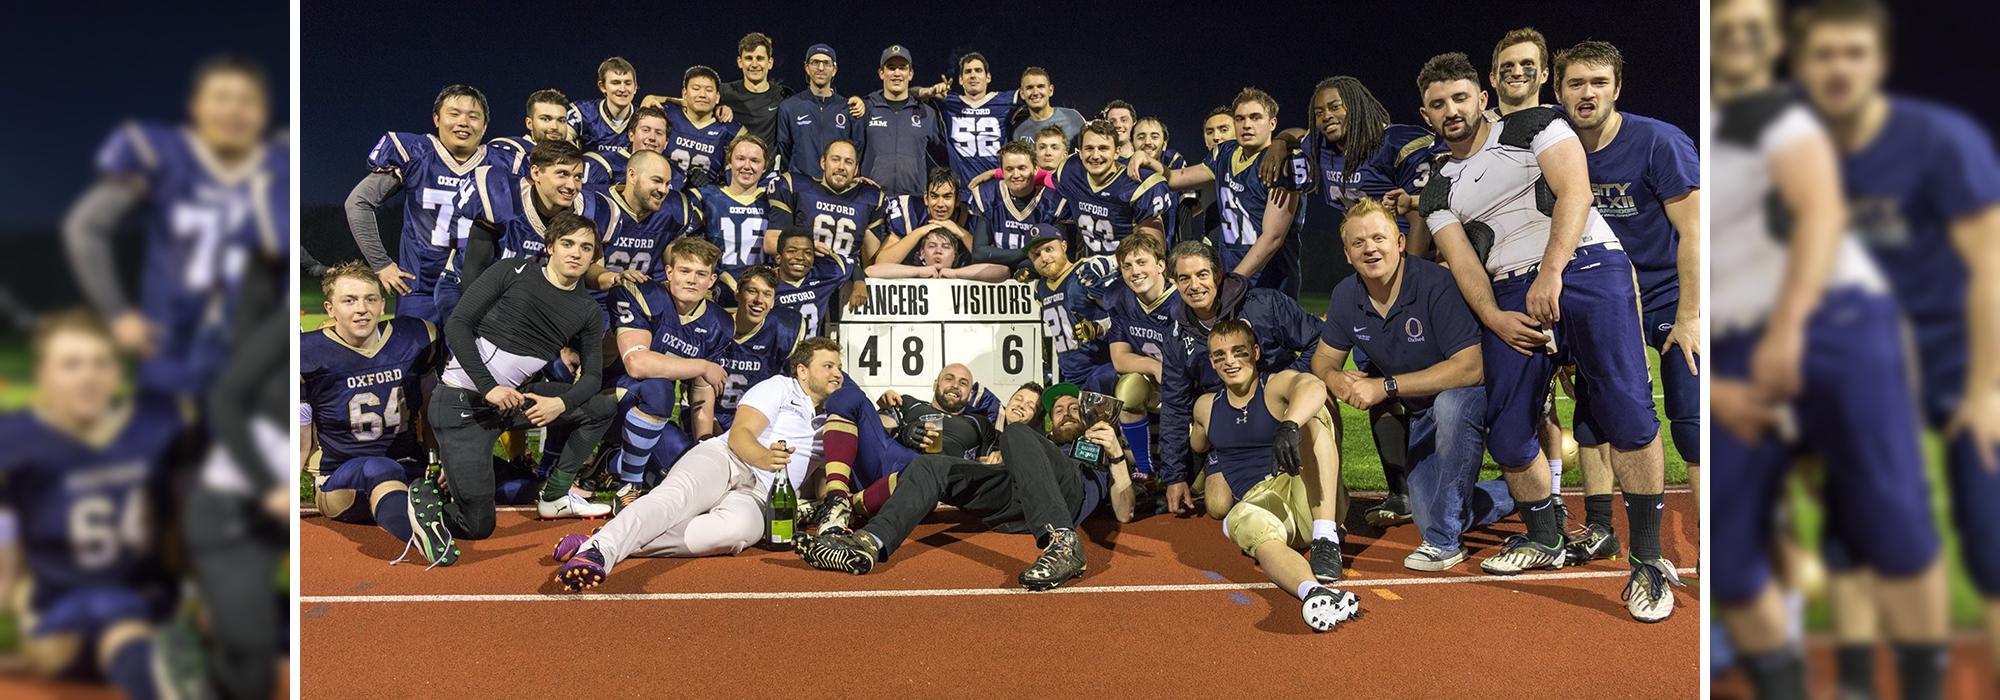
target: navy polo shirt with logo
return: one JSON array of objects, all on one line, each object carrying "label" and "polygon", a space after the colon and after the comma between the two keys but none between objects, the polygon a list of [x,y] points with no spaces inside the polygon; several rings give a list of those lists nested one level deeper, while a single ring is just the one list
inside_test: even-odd
[{"label": "navy polo shirt with logo", "polygon": [[[1419,258],[1404,256],[1402,286],[1386,315],[1377,312],[1359,274],[1349,275],[1334,287],[1320,338],[1330,347],[1344,351],[1361,350],[1376,372],[1387,376],[1399,376],[1422,371],[1479,342],[1480,327],[1461,295],[1450,272],[1438,264]],[[1430,408],[1432,397],[1404,396],[1400,400],[1407,409],[1418,411]]]}]

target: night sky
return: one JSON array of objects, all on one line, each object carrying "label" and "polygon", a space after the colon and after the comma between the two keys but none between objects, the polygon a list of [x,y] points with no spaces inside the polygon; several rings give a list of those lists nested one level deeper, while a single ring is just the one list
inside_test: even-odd
[{"label": "night sky", "polygon": [[217,52],[245,54],[264,64],[273,88],[272,125],[281,127],[289,123],[290,10],[282,1],[202,2],[197,9],[159,5],[113,6],[90,3],[38,3],[31,13],[11,16],[0,51],[4,53],[10,106],[0,121],[11,136],[0,184],[0,233],[50,233],[92,178],[94,153],[115,125],[129,118],[175,122],[184,120],[190,76],[197,63]]},{"label": "night sky", "polygon": [[339,204],[365,172],[365,154],[384,130],[430,132],[429,106],[441,86],[462,81],[483,90],[494,105],[487,138],[522,133],[523,101],[535,88],[556,87],[575,99],[596,98],[594,69],[603,58],[621,54],[636,65],[641,94],[678,94],[680,72],[697,62],[716,68],[727,81],[742,77],[734,62],[735,42],[751,30],[774,38],[776,77],[796,90],[804,88],[804,48],[826,42],[841,54],[835,89],[846,96],[880,89],[875,67],[882,48],[897,42],[911,49],[919,84],[956,69],[956,56],[975,50],[989,57],[998,89],[1013,89],[1024,66],[1040,65],[1053,75],[1056,103],[1094,116],[1106,102],[1120,97],[1167,121],[1172,147],[1190,153],[1200,150],[1199,120],[1243,86],[1260,86],[1280,100],[1280,127],[1309,126],[1308,94],[1318,79],[1339,74],[1355,75],[1371,88],[1398,123],[1417,123],[1415,76],[1425,59],[1436,53],[1465,50],[1484,73],[1495,41],[1513,26],[1534,25],[1548,37],[1553,51],[1585,39],[1611,40],[1625,53],[1627,84],[1620,108],[1666,120],[1698,134],[1700,4],[1693,2],[1590,3],[1573,6],[1516,2],[1465,4],[1446,14],[1415,3],[1310,3],[1311,10],[1269,11],[1250,19],[1230,12],[1249,6],[1215,3],[1210,26],[1189,21],[1189,13],[1133,13],[1139,2],[1086,7],[1046,2],[823,3],[790,9],[725,14],[717,3],[672,6],[630,3],[631,12],[582,18],[553,3],[498,10],[496,5],[307,1],[302,14],[302,196],[307,206]]}]

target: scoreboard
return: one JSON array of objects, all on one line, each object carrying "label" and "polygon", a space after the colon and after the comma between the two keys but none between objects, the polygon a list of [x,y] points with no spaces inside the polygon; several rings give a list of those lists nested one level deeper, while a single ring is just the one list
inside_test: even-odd
[{"label": "scoreboard", "polygon": [[867,300],[860,309],[847,310],[837,326],[846,373],[873,397],[885,390],[928,397],[936,374],[947,364],[962,363],[972,370],[974,381],[1005,398],[1017,386],[1030,381],[1047,383],[1053,356],[1041,324],[1038,306],[1029,284],[1015,281],[1000,283],[923,279],[867,281]]}]

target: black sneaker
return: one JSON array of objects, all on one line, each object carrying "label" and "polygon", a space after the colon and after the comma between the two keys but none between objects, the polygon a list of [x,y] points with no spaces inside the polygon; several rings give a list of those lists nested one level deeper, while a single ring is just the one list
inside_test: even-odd
[{"label": "black sneaker", "polygon": [[201,639],[191,623],[184,619],[176,619],[159,627],[153,634],[154,654],[151,662],[154,681],[167,696],[188,700],[206,700],[215,697],[208,675],[208,658]]},{"label": "black sneaker", "polygon": [[1044,530],[1047,541],[1040,556],[1025,570],[1019,574],[1018,580],[1025,589],[1039,591],[1053,589],[1083,574],[1087,565],[1081,541],[1073,529],[1056,529],[1051,527]]},{"label": "black sneaker", "polygon": [[1353,593],[1320,587],[1314,587],[1302,601],[1302,615],[1307,624],[1316,632],[1324,632],[1332,629],[1337,625],[1359,615],[1358,599]]},{"label": "black sneaker", "polygon": [[1571,563],[1580,564],[1599,559],[1614,559],[1622,553],[1622,546],[1613,529],[1606,527],[1588,523],[1568,533],[1569,542],[1568,551]]},{"label": "black sneaker", "polygon": [[1308,560],[1316,580],[1323,583],[1335,582],[1343,578],[1343,557],[1339,544],[1333,540],[1322,538],[1312,540]]},{"label": "black sneaker", "polygon": [[[462,552],[443,520],[444,496],[436,478],[424,478],[408,489],[406,517],[413,533],[412,539],[407,543],[403,555],[398,557],[397,562],[403,561],[413,549],[433,567],[453,565],[459,558]],[[395,517],[395,514],[377,514],[377,517]]]},{"label": "black sneaker", "polygon": [[1391,494],[1375,507],[1367,512],[1364,517],[1365,521],[1373,527],[1386,528],[1408,523],[1412,521],[1411,509],[1407,494]]},{"label": "black sneaker", "polygon": [[880,558],[879,548],[873,539],[866,532],[838,532],[824,534],[802,533],[797,536],[795,550],[803,561],[817,569],[861,575],[869,573]]},{"label": "black sneaker", "polygon": [[841,493],[830,495],[821,499],[799,502],[796,515],[798,526],[798,531],[831,534],[850,531],[853,512],[848,494]]}]

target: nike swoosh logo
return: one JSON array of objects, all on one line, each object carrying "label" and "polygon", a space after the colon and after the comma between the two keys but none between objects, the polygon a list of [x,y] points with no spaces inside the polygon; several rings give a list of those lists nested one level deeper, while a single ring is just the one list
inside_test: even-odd
[{"label": "nike swoosh logo", "polygon": [[777,110],[779,108],[775,107],[777,106],[767,107],[767,111],[773,112]]},{"label": "nike swoosh logo", "polygon": [[1529,509],[1533,512],[1537,512],[1548,509],[1552,505],[1553,501],[1545,503],[1543,506],[1536,508]]},{"label": "nike swoosh logo", "polygon": [[460,415],[461,418],[468,418],[473,415],[470,413],[461,412]]},{"label": "nike swoosh logo", "polygon": [[1582,267],[1578,270],[1586,270],[1594,268],[1602,265],[1602,263],[1593,263]]},{"label": "nike swoosh logo", "polygon": [[1663,510],[1664,506],[1664,502],[1661,502],[1656,504],[1656,510]]},{"label": "nike swoosh logo", "polygon": [[1363,327],[1353,327],[1350,332],[1357,333],[1361,333],[1366,329]]},{"label": "nike swoosh logo", "polygon": [[796,123],[800,124],[804,124],[808,123],[810,116],[801,116],[797,118]]}]

